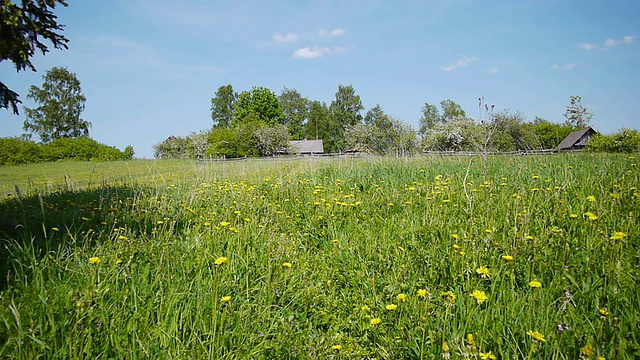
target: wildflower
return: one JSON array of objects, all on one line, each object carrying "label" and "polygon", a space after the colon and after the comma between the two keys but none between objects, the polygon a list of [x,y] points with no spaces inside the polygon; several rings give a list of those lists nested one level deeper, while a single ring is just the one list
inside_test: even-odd
[{"label": "wildflower", "polygon": [[369,311],[370,309],[370,307],[366,305],[363,305],[361,308],[362,311]]},{"label": "wildflower", "polygon": [[159,225],[160,225],[164,223],[162,220],[159,220],[155,223]]},{"label": "wildflower", "polygon": [[596,200],[595,196],[591,195],[587,196],[587,201],[593,202],[597,201]]},{"label": "wildflower", "polygon": [[573,213],[568,216],[572,219],[574,219],[578,217],[578,214]]},{"label": "wildflower", "polygon": [[447,342],[443,340],[442,347],[443,352],[448,352],[450,349]]},{"label": "wildflower", "polygon": [[387,304],[385,308],[390,311],[393,311],[397,309],[397,305],[393,304]]},{"label": "wildflower", "polygon": [[339,242],[339,240],[337,239],[333,239],[332,242],[333,243],[335,244]]},{"label": "wildflower", "polygon": [[460,236],[457,234],[453,234],[450,236],[456,240],[459,240]]},{"label": "wildflower", "polygon": [[583,215],[587,217],[592,221],[594,221],[598,219],[598,216],[593,213],[589,211],[588,211]]},{"label": "wildflower", "polygon": [[419,289],[417,292],[417,294],[419,297],[426,298],[428,293],[426,289]]},{"label": "wildflower", "polygon": [[470,333],[467,336],[467,342],[470,344],[468,345],[475,346],[476,344],[474,339],[474,335]]},{"label": "wildflower", "polygon": [[370,320],[370,324],[373,325],[377,325],[381,323],[381,319],[379,318],[373,318]]},{"label": "wildflower", "polygon": [[489,234],[493,234],[494,231],[491,229],[486,229],[485,232]]},{"label": "wildflower", "polygon": [[504,260],[508,262],[509,262],[514,260],[513,256],[507,255],[503,255],[502,258]]},{"label": "wildflower", "polygon": [[78,300],[77,302],[76,300],[75,306],[76,304],[76,308],[81,308],[85,305],[84,304],[82,301]]},{"label": "wildflower", "polygon": [[223,222],[220,222],[220,224],[222,227],[226,227],[230,225],[230,222],[225,221],[221,221]]},{"label": "wildflower", "polygon": [[342,349],[342,345],[333,345],[332,348],[333,350],[337,350],[338,351]]},{"label": "wildflower", "polygon": [[477,303],[480,304],[487,300],[488,298],[486,294],[483,291],[479,290],[474,290],[472,294],[470,296],[476,299]]},{"label": "wildflower", "polygon": [[544,337],[544,335],[537,331],[528,331],[527,334],[531,336],[534,340],[542,342],[546,342],[546,340]]},{"label": "wildflower", "polygon": [[406,301],[407,295],[403,293],[401,293],[397,295],[398,300],[403,302]]},{"label": "wildflower", "polygon": [[229,303],[231,300],[231,296],[224,296],[219,300],[224,303]]},{"label": "wildflower", "polygon": [[489,352],[485,353],[480,352],[479,354],[481,359],[484,360],[493,360],[498,358],[495,355],[494,356],[490,350]]},{"label": "wildflower", "polygon": [[538,280],[534,280],[530,282],[529,281],[529,286],[533,288],[541,288],[542,285],[541,282],[537,281]]},{"label": "wildflower", "polygon": [[97,264],[101,263],[101,259],[98,257],[93,257],[89,258],[89,263],[92,264]]},{"label": "wildflower", "polygon": [[53,226],[52,231],[54,231],[58,232],[59,230],[59,228],[55,227],[54,228]]},{"label": "wildflower", "polygon": [[476,269],[476,273],[480,275],[483,278],[489,278],[490,276],[490,272],[488,268],[484,266],[483,266]]},{"label": "wildflower", "polygon": [[628,236],[627,235],[627,234],[623,232],[616,232],[609,238],[612,240],[621,240]]},{"label": "wildflower", "polygon": [[290,262],[286,262],[282,264],[283,267],[290,268],[292,267],[292,264]]},{"label": "wildflower", "polygon": [[220,257],[218,258],[214,261],[215,265],[221,265],[227,261],[229,259],[226,257]]},{"label": "wildflower", "polygon": [[583,346],[580,351],[585,356],[589,356],[593,355],[593,348],[590,344],[586,344],[588,345]]},{"label": "wildflower", "polygon": [[444,296],[448,302],[453,303],[455,303],[457,296],[451,291],[445,291],[447,292],[442,292],[442,296]]},{"label": "wildflower", "polygon": [[600,315],[604,316],[605,317],[611,314],[610,313],[606,308],[600,308],[599,311]]},{"label": "wildflower", "polygon": [[528,235],[524,238],[527,240],[534,240],[534,237],[530,235]]},{"label": "wildflower", "polygon": [[122,263],[124,261],[121,259],[117,259],[115,263],[117,264],[115,265],[118,265]]}]

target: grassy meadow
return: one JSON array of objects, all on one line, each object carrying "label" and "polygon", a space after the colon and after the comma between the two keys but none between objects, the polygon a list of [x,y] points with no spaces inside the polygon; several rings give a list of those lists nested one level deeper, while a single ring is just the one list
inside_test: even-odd
[{"label": "grassy meadow", "polygon": [[634,155],[562,154],[558,155],[389,159],[317,159],[199,164],[192,161],[138,161],[107,163],[55,163],[0,168],[0,276],[0,357],[22,359],[146,358],[207,359],[366,358],[389,359],[631,359],[640,357],[640,248],[638,220],[640,212],[640,173]]}]

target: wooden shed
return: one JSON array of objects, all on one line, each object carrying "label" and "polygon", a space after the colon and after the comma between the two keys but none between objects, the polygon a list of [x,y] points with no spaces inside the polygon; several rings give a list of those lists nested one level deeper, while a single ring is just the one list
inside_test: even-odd
[{"label": "wooden shed", "polygon": [[324,151],[323,144],[323,140],[322,139],[318,140],[302,140],[290,141],[287,151],[288,153],[293,154],[309,155],[316,154],[322,154]]},{"label": "wooden shed", "polygon": [[559,151],[579,151],[585,149],[586,145],[593,135],[597,134],[597,131],[589,126],[585,128],[571,133],[555,148]]}]

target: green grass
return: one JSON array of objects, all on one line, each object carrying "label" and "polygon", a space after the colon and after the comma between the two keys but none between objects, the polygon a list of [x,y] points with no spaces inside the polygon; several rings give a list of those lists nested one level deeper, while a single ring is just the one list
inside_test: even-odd
[{"label": "green grass", "polygon": [[[0,306],[0,356],[19,358],[375,358],[489,358],[489,352],[498,358],[565,359],[629,359],[640,356],[640,315],[638,218],[640,197],[640,177],[634,156],[567,154],[561,155],[477,158],[351,159],[276,161],[200,164],[189,161],[139,161],[116,163],[66,163],[0,168],[2,252]],[[477,289],[487,296],[481,304],[472,295]],[[544,341],[534,339],[534,331],[544,335]],[[488,268],[488,277],[480,275],[482,266]],[[229,260],[219,265],[215,263],[221,256]]]}]

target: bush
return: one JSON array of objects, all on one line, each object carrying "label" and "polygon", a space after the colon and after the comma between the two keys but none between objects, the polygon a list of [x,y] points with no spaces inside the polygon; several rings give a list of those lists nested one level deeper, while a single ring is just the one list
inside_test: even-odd
[{"label": "bush", "polygon": [[597,134],[591,138],[586,147],[587,151],[596,152],[619,153],[631,153],[640,151],[640,133],[634,129],[622,129],[615,134],[605,135]]},{"label": "bush", "polygon": [[48,144],[40,145],[33,142],[13,137],[15,138],[0,138],[0,165],[13,165],[53,161],[71,160],[80,161],[105,161],[128,160],[133,157],[134,151],[131,146],[127,147],[128,151],[123,152],[114,147],[102,144],[88,137],[68,138],[63,138],[55,140]]}]

